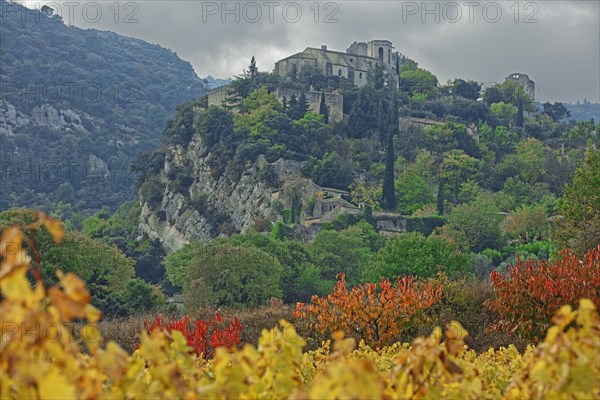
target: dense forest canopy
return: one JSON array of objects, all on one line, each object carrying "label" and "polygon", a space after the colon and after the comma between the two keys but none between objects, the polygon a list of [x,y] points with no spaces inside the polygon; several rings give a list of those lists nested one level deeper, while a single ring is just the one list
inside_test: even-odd
[{"label": "dense forest canopy", "polygon": [[15,2],[8,3],[2,0],[0,6],[3,11],[0,33],[2,40],[0,51],[0,80],[1,84],[0,117],[1,152],[3,163],[3,184],[0,208],[19,207],[45,208],[68,218],[75,211],[96,211],[105,206],[115,210],[122,202],[135,198],[129,165],[138,152],[155,148],[167,120],[179,103],[205,94],[205,82],[196,75],[190,63],[182,60],[171,50],[136,39],[105,31],[79,28],[65,24],[59,16],[48,17],[39,10],[30,10]]}]

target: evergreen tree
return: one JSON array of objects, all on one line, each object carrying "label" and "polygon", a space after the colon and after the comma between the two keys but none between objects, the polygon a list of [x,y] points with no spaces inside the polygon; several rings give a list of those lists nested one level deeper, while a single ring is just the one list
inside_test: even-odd
[{"label": "evergreen tree", "polygon": [[286,114],[290,119],[293,119],[293,113],[294,111],[297,107],[297,103],[298,101],[295,95],[296,94],[292,94],[289,101],[287,105]]},{"label": "evergreen tree", "polygon": [[438,215],[444,215],[444,191],[445,181],[443,177],[440,177],[438,188],[437,199],[437,207]]},{"label": "evergreen tree", "polygon": [[328,108],[326,104],[324,91],[322,91],[319,109],[319,114],[323,115],[324,116],[323,120],[326,125],[329,121],[329,113]]},{"label": "evergreen tree", "polygon": [[308,103],[306,97],[303,92],[299,98],[292,94],[288,107],[288,112],[287,114],[290,119],[294,120],[298,120],[304,117],[304,115],[308,112],[309,106],[308,108]]},{"label": "evergreen tree", "polygon": [[524,120],[524,116],[523,103],[521,99],[519,99],[518,102],[517,112],[516,119],[516,126],[519,127],[523,127]]},{"label": "evergreen tree", "polygon": [[299,109],[299,113],[301,113],[300,119],[301,118],[309,111],[309,107],[308,102],[306,96],[304,92],[303,91],[301,95],[299,98],[298,105]]},{"label": "evergreen tree", "polygon": [[256,65],[256,61],[254,55],[251,59],[251,61],[249,67],[249,76],[250,78],[254,78],[258,76],[258,69]]},{"label": "evergreen tree", "polygon": [[393,138],[397,134],[399,129],[398,108],[398,104],[396,94],[394,93],[387,124],[386,154],[383,187],[383,209],[395,210],[396,204],[395,191],[394,182],[394,163],[395,159]]}]

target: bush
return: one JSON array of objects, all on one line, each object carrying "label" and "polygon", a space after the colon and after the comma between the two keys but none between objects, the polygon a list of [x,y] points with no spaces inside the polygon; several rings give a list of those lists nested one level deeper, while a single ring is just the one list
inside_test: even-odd
[{"label": "bush", "polygon": [[157,316],[154,321],[144,321],[144,327],[150,335],[155,330],[163,330],[168,332],[177,331],[181,332],[187,341],[187,345],[192,349],[196,355],[207,360],[212,358],[217,347],[226,347],[230,348],[240,344],[240,337],[242,330],[242,326],[236,318],[226,322],[223,321],[219,313],[215,313],[214,319],[208,320],[198,320],[192,321],[186,314],[179,320],[171,320],[165,321],[162,315]]},{"label": "bush", "polygon": [[552,315],[564,304],[576,305],[579,300],[585,298],[593,300],[597,307],[600,306],[600,246],[585,255],[584,259],[580,260],[567,249],[562,254],[562,258],[553,264],[546,260],[539,261],[535,260],[522,261],[518,259],[515,265],[509,268],[505,275],[494,271],[491,275],[491,281],[495,294],[495,298],[487,303],[488,308],[498,313],[500,318],[492,329],[499,330],[513,330],[519,332],[523,336],[539,340],[551,324]]},{"label": "bush", "polygon": [[484,254],[480,253],[471,253],[472,273],[477,279],[484,280],[488,280],[491,272],[495,269],[494,262],[492,258]]},{"label": "bush", "polygon": [[389,345],[398,339],[400,334],[419,313],[439,300],[441,293],[441,287],[435,287],[429,284],[424,285],[417,290],[412,277],[398,278],[396,283],[383,278],[379,284],[369,283],[348,289],[343,272],[339,276],[332,293],[325,297],[313,296],[310,304],[298,303],[294,315],[298,318],[308,318],[312,321],[311,328],[322,333],[331,333],[341,330],[346,335],[354,338],[358,341],[363,340],[369,345],[379,347]]}]

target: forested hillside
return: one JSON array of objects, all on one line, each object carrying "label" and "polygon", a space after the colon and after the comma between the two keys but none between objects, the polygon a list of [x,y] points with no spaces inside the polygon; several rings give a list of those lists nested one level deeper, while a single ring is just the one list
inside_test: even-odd
[{"label": "forested hillside", "polygon": [[8,3],[2,0],[0,4],[3,14],[0,29],[0,80],[1,84],[0,115],[1,154],[3,159],[1,209],[20,206],[49,209],[68,218],[72,211],[97,210],[104,206],[115,209],[123,202],[136,197],[129,165],[139,151],[154,149],[167,120],[177,104],[205,93],[205,82],[197,76],[191,65],[166,48],[110,32],[68,26],[57,16],[49,17],[39,11],[27,10],[17,3]]}]

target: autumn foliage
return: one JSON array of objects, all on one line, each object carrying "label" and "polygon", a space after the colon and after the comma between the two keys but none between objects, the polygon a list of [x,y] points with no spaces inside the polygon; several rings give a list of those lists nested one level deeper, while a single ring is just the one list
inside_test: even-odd
[{"label": "autumn foliage", "polygon": [[222,346],[230,348],[239,345],[241,341],[240,336],[242,330],[242,326],[236,318],[224,323],[219,313],[215,313],[215,317],[211,320],[191,320],[189,316],[185,315],[180,320],[164,320],[162,315],[157,316],[154,321],[145,321],[144,326],[149,333],[157,329],[166,331],[170,333],[175,330],[181,332],[187,341],[188,346],[192,348],[197,355],[205,359],[209,359],[213,357],[215,349]]},{"label": "autumn foliage", "polygon": [[500,320],[490,329],[495,330],[510,330],[518,332],[527,337],[541,339],[543,334],[551,325],[551,318],[560,307],[565,304],[576,305],[580,299],[585,298],[592,299],[596,306],[600,308],[600,245],[586,254],[582,261],[568,250],[561,253],[562,258],[555,263],[551,263],[547,260],[520,260],[503,275],[494,270],[491,275],[491,282],[496,297],[485,304],[500,315]]},{"label": "autumn foliage", "polygon": [[[377,399],[542,399],[549,398],[588,399],[600,396],[600,318],[592,300],[582,299],[576,311],[569,305],[562,306],[555,315],[544,341],[535,348],[531,346],[521,355],[513,345],[477,354],[465,346],[466,331],[455,320],[447,326],[445,340],[439,327],[430,336],[417,338],[410,344],[398,343],[377,351],[338,332],[333,335],[334,343],[326,341],[317,350],[302,352],[306,343],[289,323],[281,321],[279,327],[264,331],[257,344],[230,348],[218,347],[211,362],[204,362],[193,354],[183,333],[176,329],[153,329],[151,333],[141,331],[139,348],[130,355],[114,342],[104,343],[101,333],[95,326],[100,314],[90,303],[90,295],[81,279],[72,273],[58,273],[58,284],[47,289],[39,279],[33,287],[27,275],[31,260],[23,246],[26,238],[18,228],[9,228],[2,233],[0,252],[1,325],[0,360],[0,399],[46,398],[119,399],[179,398],[192,399],[280,399],[370,398]],[[366,311],[381,315],[377,305],[396,304],[391,296],[398,295],[401,299],[397,309],[407,306],[404,316],[440,296],[436,288],[425,289],[427,301],[413,285],[412,279],[405,278],[394,284],[383,281],[378,291],[375,284],[346,290],[343,275],[336,288],[341,292],[358,294]],[[73,321],[87,320],[79,341],[72,333]],[[61,228],[50,234],[59,242]]]},{"label": "autumn foliage", "polygon": [[340,273],[333,291],[325,297],[313,296],[310,304],[298,303],[293,316],[300,318],[308,318],[312,320],[310,327],[322,333],[329,333],[341,330],[348,336],[359,340],[363,340],[370,345],[380,347],[393,343],[418,313],[436,303],[441,297],[441,287],[435,287],[431,284],[426,284],[416,289],[413,277],[401,277],[394,283],[384,277],[379,284],[369,283],[349,288],[343,273]]}]

